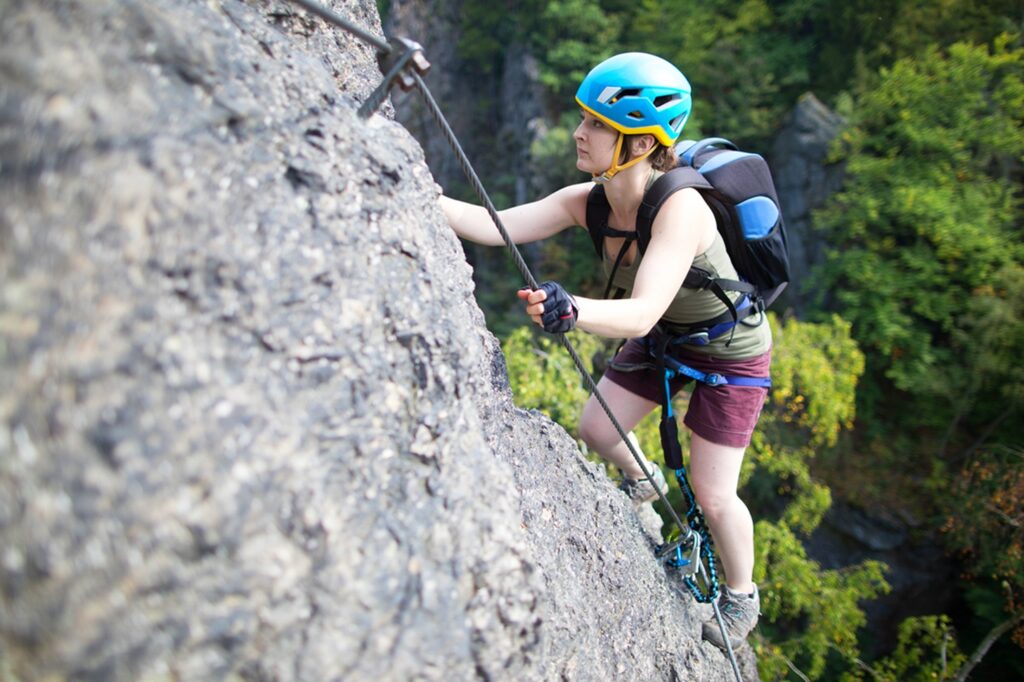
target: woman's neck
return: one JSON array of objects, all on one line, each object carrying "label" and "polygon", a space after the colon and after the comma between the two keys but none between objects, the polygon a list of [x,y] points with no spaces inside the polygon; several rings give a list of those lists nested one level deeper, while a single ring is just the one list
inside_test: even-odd
[{"label": "woman's neck", "polygon": [[641,162],[636,165],[621,172],[604,185],[606,197],[608,201],[618,229],[634,229],[636,215],[646,190],[653,168],[647,162]]}]

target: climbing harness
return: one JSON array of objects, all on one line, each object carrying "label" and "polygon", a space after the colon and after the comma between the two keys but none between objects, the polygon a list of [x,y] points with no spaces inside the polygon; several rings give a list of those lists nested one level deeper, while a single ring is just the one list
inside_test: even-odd
[{"label": "climbing harness", "polygon": [[691,533],[656,548],[656,554],[666,565],[679,569],[686,587],[699,603],[713,603],[720,594],[711,534],[691,487],[683,462],[676,421],[672,403],[671,381],[678,377],[685,377],[712,387],[731,385],[758,388],[771,388],[771,378],[765,377],[728,376],[715,373],[706,373],[681,362],[668,353],[668,347],[687,344],[704,345],[728,332],[731,325],[719,324],[718,328],[680,335],[673,334],[658,326],[644,340],[646,350],[653,360],[648,363],[627,364],[613,361],[610,365],[620,371],[656,370],[663,379],[662,417],[659,428],[666,465],[673,469],[687,505],[686,520]]},{"label": "climbing harness", "polygon": [[[288,0],[313,14],[359,38],[377,49],[385,79],[359,109],[359,115],[365,118],[371,116],[383,102],[395,81],[404,89],[419,91],[436,123],[446,138],[471,186],[497,228],[518,271],[533,291],[540,287],[511,238],[486,190],[469,161],[467,156],[422,77],[430,66],[417,43],[404,39],[393,39],[387,42],[361,29],[337,14],[311,0]],[[556,335],[570,356],[588,388],[606,414],[648,481],[654,483],[653,475],[618,421],[574,347],[564,334]],[[676,525],[685,536],[699,538],[700,534],[689,525],[683,523],[662,491],[654,485],[655,490]],[[727,646],[727,654],[737,681],[743,681],[716,601],[711,603]],[[696,576],[706,571],[702,562],[697,562],[693,571]],[[717,584],[712,571],[703,577],[707,584]],[[706,547],[710,552],[711,541],[692,540]]]}]

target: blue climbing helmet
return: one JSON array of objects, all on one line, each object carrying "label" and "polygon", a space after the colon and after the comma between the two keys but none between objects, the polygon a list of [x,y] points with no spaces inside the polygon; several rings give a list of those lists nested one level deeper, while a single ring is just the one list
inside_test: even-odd
[{"label": "blue climbing helmet", "polygon": [[585,110],[623,134],[651,134],[663,145],[671,147],[677,140],[690,113],[692,104],[690,84],[682,73],[668,61],[651,54],[631,52],[613,56],[594,67],[583,80],[576,93],[576,101]]}]

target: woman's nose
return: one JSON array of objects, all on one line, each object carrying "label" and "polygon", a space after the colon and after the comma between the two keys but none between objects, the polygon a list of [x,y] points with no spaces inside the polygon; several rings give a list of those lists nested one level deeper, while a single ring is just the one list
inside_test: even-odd
[{"label": "woman's nose", "polygon": [[574,131],[573,135],[575,140],[582,140],[583,136],[584,122],[581,122]]}]

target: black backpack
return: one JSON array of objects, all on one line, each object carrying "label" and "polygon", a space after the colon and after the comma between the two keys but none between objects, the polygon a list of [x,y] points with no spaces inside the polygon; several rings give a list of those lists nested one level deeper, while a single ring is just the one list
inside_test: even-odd
[{"label": "black backpack", "polygon": [[[645,194],[638,213],[635,233],[608,228],[610,208],[602,185],[595,185],[588,198],[586,221],[596,251],[601,258],[604,236],[621,237],[627,239],[617,257],[605,291],[605,299],[610,292],[614,275],[632,239],[636,239],[641,255],[650,243],[652,222],[664,201],[676,191],[691,187],[697,189],[711,208],[733,264],[743,281],[715,278],[706,270],[692,266],[684,281],[685,287],[711,290],[729,309],[720,317],[687,325],[687,330],[672,330],[681,333],[690,333],[694,330],[733,327],[740,319],[763,310],[779,296],[789,281],[788,249],[778,198],[767,162],[759,155],[738,150],[733,143],[722,138],[710,138],[697,142],[688,141],[678,144],[680,165],[658,178]],[[739,311],[725,291],[743,292],[747,299]]]}]

